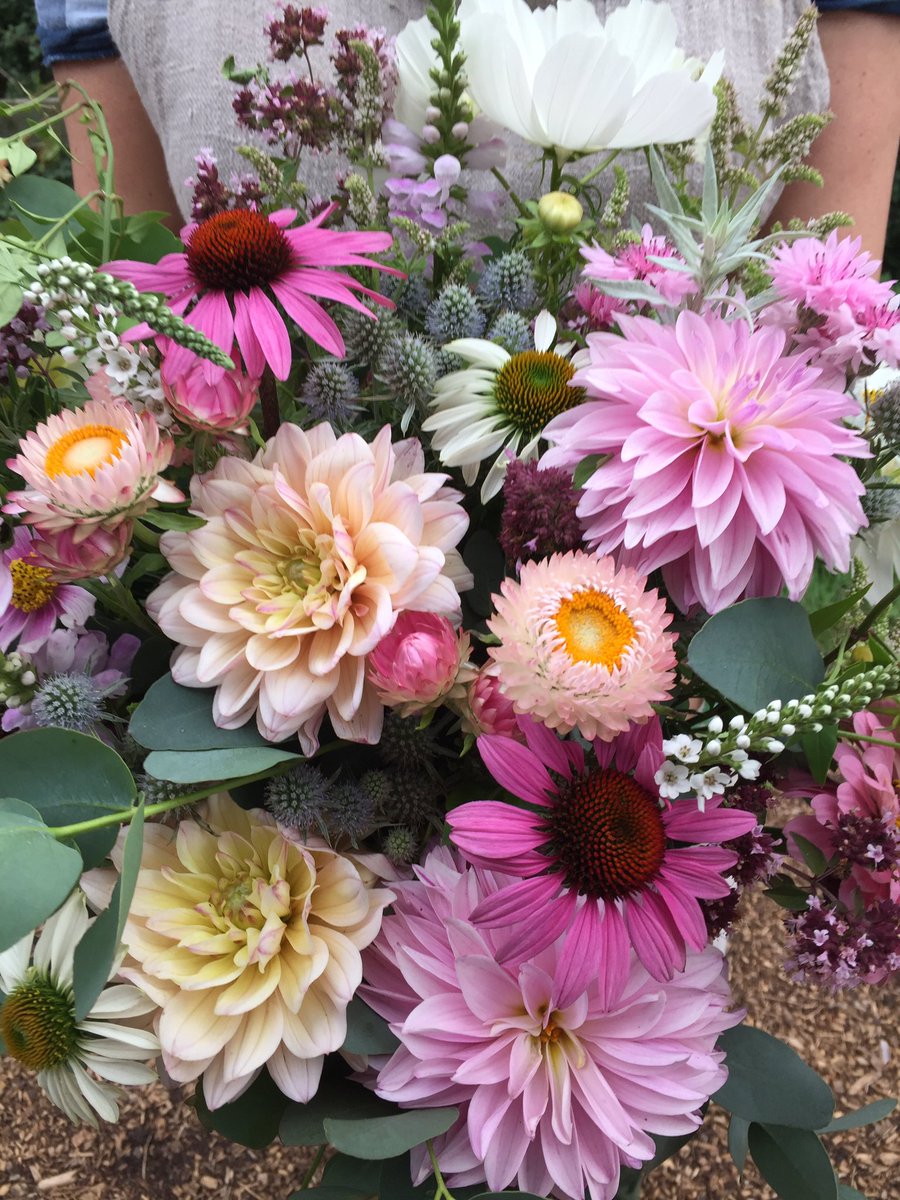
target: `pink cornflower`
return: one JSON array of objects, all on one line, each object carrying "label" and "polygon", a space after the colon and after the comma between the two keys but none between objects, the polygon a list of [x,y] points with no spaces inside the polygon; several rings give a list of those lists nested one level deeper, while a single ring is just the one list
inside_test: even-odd
[{"label": "pink cornflower", "polygon": [[[330,205],[304,225],[290,228],[298,213],[288,208],[267,215],[251,209],[236,209],[218,213],[202,222],[187,224],[180,233],[186,252],[165,255],[158,265],[122,260],[107,263],[105,269],[145,290],[163,292],[174,311],[185,318],[229,354],[236,339],[248,374],[259,379],[267,362],[278,379],[286,379],[292,361],[287,324],[271,297],[307,336],[330,353],[342,357],[346,349],[339,330],[318,299],[332,300],[372,316],[356,292],[390,308],[392,303],[345,272],[334,272],[332,266],[362,267],[400,274],[366,256],[390,248],[391,234],[379,232],[342,231],[321,228],[336,206]],[[168,379],[184,373],[195,360],[192,352],[180,346],[170,346],[166,355],[165,371]],[[223,369],[207,362],[205,369],[210,380],[220,377]]]},{"label": "pink cornflower", "polygon": [[69,628],[82,627],[94,611],[95,601],[88,591],[68,583],[58,583],[50,566],[33,548],[33,536],[27,527],[19,526],[14,531],[12,544],[0,554],[0,651],[5,653],[16,640],[18,650],[26,654],[38,650],[60,624]]},{"label": "pink cornflower", "polygon": [[864,489],[854,469],[837,456],[868,457],[866,441],[842,423],[858,409],[853,397],[823,386],[802,356],[785,355],[786,334],[773,328],[750,330],[744,321],[684,311],[673,325],[662,326],[646,317],[622,317],[622,337],[601,333],[589,337],[588,361],[571,381],[587,390],[589,401],[556,417],[543,433],[556,446],[543,456],[541,465],[573,467],[589,454],[611,455],[587,480],[579,509],[589,547],[645,574],[661,567],[670,597],[683,611],[699,603],[712,614],[746,596],[777,595],[785,585],[792,599],[804,594],[817,556],[832,570],[849,570],[851,537],[866,523],[859,499]]},{"label": "pink cornflower", "polygon": [[756,814],[721,807],[722,796],[709,797],[702,813],[695,798],[676,801],[669,809],[662,809],[653,776],[663,760],[660,725],[656,720],[609,743],[594,742],[595,763],[588,765],[582,746],[573,741],[561,741],[543,725],[522,721],[526,746],[508,737],[486,735],[477,740],[482,759],[495,780],[528,807],[493,801],[474,801],[448,813],[452,840],[473,864],[519,876],[519,882],[505,886],[478,905],[471,916],[476,925],[506,931],[498,950],[501,963],[537,954],[565,933],[559,970],[584,986],[592,976],[603,975],[611,989],[623,983],[628,971],[630,945],[654,979],[667,979],[684,968],[687,945],[699,951],[708,943],[707,928],[699,900],[725,896],[731,888],[723,876],[736,861],[736,854],[715,844],[735,838],[756,826]]},{"label": "pink cornflower", "polygon": [[781,298],[793,301],[821,315],[834,311],[846,304],[855,309],[887,303],[893,296],[892,283],[878,280],[881,263],[860,250],[862,238],[839,238],[835,229],[824,242],[814,237],[795,238],[776,247],[766,266],[774,288]]},{"label": "pink cornflower", "polygon": [[[651,1133],[686,1134],[699,1127],[701,1105],[726,1079],[722,1052],[715,1047],[719,1033],[740,1022],[741,1014],[727,1011],[729,996],[720,953],[710,947],[687,956],[683,972],[666,984],[654,981],[632,955],[615,987],[605,970],[579,986],[573,984],[563,960],[562,941],[555,938],[535,959],[498,965],[499,934],[472,919],[479,906],[514,882],[509,877],[464,865],[444,847],[432,850],[412,881],[391,885],[397,897],[377,939],[363,954],[365,1001],[389,1021],[401,1044],[379,1073],[375,1090],[385,1098],[413,1108],[456,1105],[461,1113],[455,1125],[432,1144],[441,1168],[453,1189],[483,1182],[494,1192],[512,1185],[534,1195],[609,1200],[617,1193],[621,1166],[638,1167],[654,1155]],[[419,1182],[432,1173],[428,1154],[422,1146],[412,1154],[412,1171]]]},{"label": "pink cornflower", "polygon": [[519,580],[504,578],[499,595],[492,596],[496,611],[487,624],[500,643],[487,650],[497,667],[501,688],[519,714],[526,714],[565,734],[577,728],[584,738],[610,741],[633,723],[643,723],[653,715],[652,703],[668,699],[674,680],[676,634],[665,631],[672,618],[655,589],[647,590],[646,579],[627,567],[617,570],[612,557],[597,558],[580,550],[521,565]]},{"label": "pink cornflower", "polygon": [[646,224],[642,227],[640,241],[628,243],[611,255],[597,245],[582,247],[581,253],[587,263],[582,272],[584,278],[599,281],[636,281],[645,282],[655,289],[663,301],[677,306],[686,296],[696,291],[696,283],[689,273],[675,269],[669,269],[657,259],[670,259],[682,265],[685,261],[662,236],[654,236],[651,226]]}]

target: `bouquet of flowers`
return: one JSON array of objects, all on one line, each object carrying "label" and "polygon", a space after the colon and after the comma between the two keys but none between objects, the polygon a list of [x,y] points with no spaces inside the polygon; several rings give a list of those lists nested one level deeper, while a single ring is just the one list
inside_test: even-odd
[{"label": "bouquet of flowers", "polygon": [[[711,1101],[731,1113],[729,1148],[740,1170],[748,1154],[785,1200],[859,1196],[838,1182],[820,1135],[887,1115],[889,1099],[832,1124],[832,1093],[816,1072],[730,1005],[723,940],[754,884],[785,910],[786,966],[800,985],[878,985],[900,974],[900,836],[896,583],[871,561],[898,533],[900,306],[836,213],[812,226],[762,231],[778,185],[814,174],[802,161],[826,115],[785,116],[785,103],[816,18],[805,13],[767,79],[757,128],[747,128],[720,62],[687,59],[666,5],[632,0],[602,24],[586,0],[535,11],[516,0],[435,0],[396,40],[369,28],[329,31],[325,11],[287,6],[267,25],[273,62],[244,69],[228,60],[248,174],[226,182],[209,151],[198,155],[192,218],[176,240],[154,214],[122,215],[101,110],[87,104],[103,187],[87,199],[31,174],[34,138],[58,119],[47,95],[5,108],[21,130],[2,144],[10,218],[0,229],[0,435],[7,445],[0,583],[0,1035],[73,1121],[116,1121],[122,1088],[156,1079],[191,1085],[199,1119],[240,1142],[318,1147],[301,1187],[322,1200],[636,1197],[642,1177],[695,1135]],[[645,225],[631,217],[622,152],[640,148],[657,193]],[[503,173],[510,134],[530,145],[531,193]],[[308,180],[336,155],[340,164],[322,196]],[[330,74],[313,71],[309,50],[326,45]]]}]

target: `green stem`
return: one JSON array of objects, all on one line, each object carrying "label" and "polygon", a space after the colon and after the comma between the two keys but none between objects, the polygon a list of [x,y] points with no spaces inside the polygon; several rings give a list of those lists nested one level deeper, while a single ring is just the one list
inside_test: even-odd
[{"label": "green stem", "polygon": [[317,1151],[310,1165],[301,1182],[299,1190],[305,1190],[309,1188],[317,1170],[323,1159],[328,1147],[327,1143],[319,1146]]},{"label": "green stem", "polygon": [[[227,788],[231,789],[270,778],[276,775],[284,773],[294,764],[292,759],[275,767],[227,781],[220,781],[193,792],[145,807],[143,811],[146,817],[157,815],[181,806],[192,804]],[[58,839],[70,838],[100,828],[130,823],[139,809],[131,808],[116,811],[85,821],[63,826],[49,828],[49,832]]]},{"label": "green stem", "polygon": [[840,736],[841,740],[845,740],[856,741],[888,747],[897,750],[898,746],[897,742],[854,733],[847,731],[841,731]]},{"label": "green stem", "polygon": [[435,1152],[430,1138],[426,1143],[427,1150],[431,1161],[436,1183],[436,1190],[433,1200],[454,1200],[443,1179]]},{"label": "green stem", "polygon": [[89,205],[90,201],[101,196],[101,190],[94,190],[87,195],[50,226],[46,232],[34,244],[34,250],[38,250],[42,246],[50,241],[55,234],[64,227],[73,216],[82,209]]},{"label": "green stem", "polygon": [[31,136],[77,112],[83,106],[79,104],[57,112],[38,122],[24,129],[17,135],[20,139],[24,140]]},{"label": "green stem", "polygon": [[264,370],[259,387],[259,393],[262,417],[262,430],[265,440],[273,437],[280,427],[281,421],[275,378],[271,368],[267,365]]},{"label": "green stem", "polygon": [[492,167],[491,172],[507,193],[522,216],[527,217],[531,215],[526,207],[500,170],[496,167]]},{"label": "green stem", "polygon": [[159,548],[160,536],[141,522],[140,520],[135,520],[133,530],[135,540],[152,549],[158,552]]},{"label": "green stem", "polygon": [[617,149],[612,152],[586,175],[580,179],[580,183],[582,187],[591,181],[611,164],[621,151]]}]

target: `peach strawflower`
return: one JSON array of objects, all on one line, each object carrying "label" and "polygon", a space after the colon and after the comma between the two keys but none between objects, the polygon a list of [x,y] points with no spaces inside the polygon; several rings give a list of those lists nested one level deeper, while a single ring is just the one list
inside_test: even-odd
[{"label": "peach strawflower", "polygon": [[141,869],[123,939],[129,954],[120,972],[160,1006],[158,1031],[166,1072],[181,1083],[202,1078],[208,1107],[217,1108],[242,1094],[265,1065],[279,1089],[296,1101],[307,1102],[317,1091],[324,1055],[338,1049],[346,1038],[346,1008],[361,981],[361,951],[379,933],[383,909],[393,900],[393,892],[373,886],[376,877],[363,866],[323,844],[303,845],[263,810],[243,811],[225,794],[209,799],[201,823],[193,818],[181,821],[176,831],[158,824],[147,825]]},{"label": "peach strawflower", "polygon": [[597,558],[579,550],[524,564],[518,582],[507,577],[494,599],[496,614],[487,623],[502,644],[488,648],[497,667],[500,688],[519,714],[527,714],[564,734],[576,729],[586,738],[609,741],[633,723],[643,723],[653,715],[652,703],[666,699],[674,682],[675,634],[664,632],[672,619],[656,590],[646,590],[646,579],[630,568],[616,569],[612,557]]},{"label": "peach strawflower", "polygon": [[187,687],[217,687],[212,713],[219,727],[237,728],[256,714],[258,728],[266,739],[280,741],[298,733],[305,754],[316,751],[319,727],[327,711],[338,738],[375,744],[380,736],[384,709],[366,675],[366,657],[392,627],[398,611],[409,609],[455,616],[461,607],[457,591],[472,584],[454,548],[468,525],[458,492],[444,486],[446,476],[425,472],[422,448],[414,439],[392,445],[389,425],[369,445],[357,434],[336,435],[326,422],[307,431],[285,424],[251,463],[224,457],[209,474],[192,480],[192,511],[208,520],[200,530],[165,533],[160,544],[175,571],[148,598],[148,609],[166,635],[180,644],[171,662],[174,679]]},{"label": "peach strawflower", "polygon": [[97,526],[111,530],[127,519],[144,512],[157,500],[174,502],[183,498],[178,490],[159,477],[172,458],[173,442],[161,430],[147,412],[137,414],[127,402],[91,399],[80,410],[64,410],[49,417],[20,441],[20,452],[6,464],[26,481],[26,489],[10,492],[4,511],[20,514],[24,522],[35,525],[42,533],[72,528],[75,543],[85,540]]}]

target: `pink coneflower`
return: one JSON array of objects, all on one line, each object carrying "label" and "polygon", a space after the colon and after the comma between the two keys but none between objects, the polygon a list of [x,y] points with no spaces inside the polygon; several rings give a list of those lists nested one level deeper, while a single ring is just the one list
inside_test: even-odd
[{"label": "pink coneflower", "polygon": [[28,486],[24,490],[10,492],[4,511],[22,515],[22,520],[37,527],[42,534],[71,528],[75,545],[89,538],[97,526],[111,531],[130,517],[143,513],[157,500],[176,502],[183,499],[182,493],[159,476],[172,459],[173,443],[147,412],[136,413],[127,402],[91,399],[79,410],[64,410],[47,418],[21,440],[19,454],[6,462],[10,469],[22,476]]},{"label": "pink coneflower", "polygon": [[542,465],[573,467],[590,454],[612,456],[587,479],[579,509],[589,547],[645,574],[661,567],[669,594],[682,610],[699,603],[711,614],[747,595],[777,595],[785,585],[792,599],[802,596],[818,556],[831,570],[849,570],[851,538],[866,521],[859,500],[864,488],[853,468],[837,456],[867,457],[866,441],[842,423],[858,410],[853,397],[823,386],[802,356],[785,356],[786,334],[773,328],[750,330],[744,321],[684,311],[673,325],[662,326],[646,317],[621,318],[622,337],[601,333],[589,337],[589,363],[576,373],[572,383],[586,388],[591,400],[553,419],[544,434],[556,447],[543,456]]},{"label": "pink coneflower", "polygon": [[16,641],[21,652],[28,653],[38,650],[48,639],[58,624],[68,627],[81,627],[94,612],[95,600],[85,589],[70,584],[58,582],[50,566],[32,547],[32,534],[26,527],[20,526],[14,531],[12,544],[0,554],[0,651],[5,652]]},{"label": "pink coneflower", "polygon": [[755,827],[756,815],[742,810],[721,808],[722,796],[712,796],[701,812],[696,798],[680,800],[663,810],[653,776],[662,761],[660,724],[656,721],[623,735],[613,743],[594,742],[596,763],[589,766],[579,743],[561,741],[543,725],[522,722],[527,745],[499,735],[478,738],[479,753],[493,778],[528,807],[493,801],[468,802],[447,814],[453,841],[473,864],[518,875],[520,880],[484,900],[473,912],[474,923],[496,929],[518,928],[499,947],[501,962],[538,953],[564,932],[566,937],[561,966],[581,982],[598,973],[611,980],[623,979],[628,970],[629,942],[654,978],[667,979],[684,968],[687,945],[698,950],[707,945],[708,933],[699,900],[726,896],[730,886],[722,876],[735,863],[737,855],[714,844],[731,840]]},{"label": "pink coneflower", "polygon": [[487,624],[501,642],[488,650],[497,666],[501,688],[519,714],[527,714],[566,734],[576,728],[585,738],[609,741],[634,723],[641,723],[653,716],[652,702],[666,700],[674,681],[676,635],[664,631],[672,620],[656,590],[646,591],[646,579],[627,567],[617,571],[612,557],[597,558],[580,550],[522,565],[518,582],[508,577],[493,598],[496,613]]},{"label": "pink coneflower", "polygon": [[[498,934],[473,920],[473,910],[514,882],[509,877],[462,865],[446,847],[432,850],[412,881],[392,885],[397,899],[378,936],[363,955],[365,1001],[388,1020],[402,1045],[378,1073],[377,1094],[415,1109],[455,1104],[461,1111],[456,1125],[432,1143],[441,1168],[453,1189],[485,1181],[493,1193],[514,1185],[533,1195],[610,1200],[616,1194],[622,1164],[637,1168],[655,1154],[651,1133],[688,1134],[700,1124],[700,1108],[726,1078],[722,1052],[716,1049],[718,1033],[740,1022],[741,1013],[728,1013],[729,996],[720,954],[712,948],[687,955],[684,972],[667,983],[655,982],[631,956],[617,987],[604,971],[581,986],[572,986],[557,939],[533,960],[497,965]],[[412,1152],[412,1171],[419,1182],[431,1174],[431,1163],[424,1147]]]},{"label": "pink coneflower", "polygon": [[[267,362],[278,379],[286,379],[292,362],[288,328],[271,295],[301,331],[330,353],[342,357],[346,349],[338,328],[317,299],[332,300],[373,316],[355,293],[367,296],[377,303],[393,308],[391,301],[366,287],[348,273],[329,270],[335,266],[361,267],[401,274],[366,256],[388,249],[393,241],[389,233],[329,230],[321,227],[337,206],[331,204],[305,225],[290,228],[298,213],[288,208],[267,215],[251,209],[235,209],[215,214],[204,221],[186,225],[181,232],[186,252],[166,255],[157,265],[124,260],[107,263],[105,269],[144,290],[162,292],[175,310],[229,354],[236,339],[248,374],[259,379]],[[168,347],[164,372],[169,379],[184,373],[195,359],[191,352],[179,346]],[[207,378],[217,378],[223,369],[206,363]]]}]

